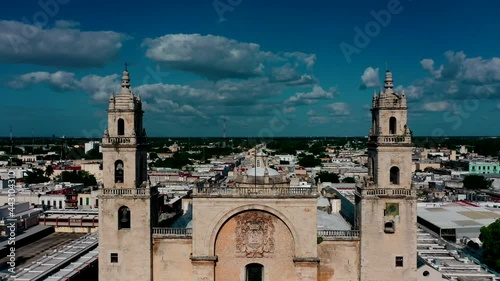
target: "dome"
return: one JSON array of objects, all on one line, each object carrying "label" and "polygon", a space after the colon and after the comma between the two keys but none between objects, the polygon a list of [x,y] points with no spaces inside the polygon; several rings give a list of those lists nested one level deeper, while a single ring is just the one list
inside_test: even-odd
[{"label": "dome", "polygon": [[[262,168],[259,167],[255,168],[251,168],[246,171],[246,175],[251,176],[259,176],[263,177],[265,173],[265,168]],[[279,172],[271,168],[267,168],[269,176],[275,176],[280,175]]]}]

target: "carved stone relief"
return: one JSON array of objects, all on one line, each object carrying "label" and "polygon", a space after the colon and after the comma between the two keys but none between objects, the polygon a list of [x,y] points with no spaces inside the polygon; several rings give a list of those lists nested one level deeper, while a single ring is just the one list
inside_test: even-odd
[{"label": "carved stone relief", "polygon": [[274,252],[275,246],[275,242],[274,237],[275,227],[273,223],[273,216],[263,212],[246,212],[236,217],[236,248],[238,253],[242,253],[249,258],[260,258],[265,257]]}]

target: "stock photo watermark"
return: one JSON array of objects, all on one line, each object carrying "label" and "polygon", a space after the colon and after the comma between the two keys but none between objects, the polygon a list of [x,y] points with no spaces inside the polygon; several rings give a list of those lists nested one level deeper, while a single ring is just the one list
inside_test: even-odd
[{"label": "stock photo watermark", "polygon": [[7,256],[8,260],[7,265],[8,263],[8,272],[14,275],[16,268],[16,249],[15,245],[16,241],[16,223],[15,219],[16,189],[16,176],[14,171],[8,171],[8,208],[9,214],[7,222],[6,231],[8,234],[8,238],[7,245],[11,247],[9,247],[9,253]]},{"label": "stock photo watermark", "polygon": [[[452,131],[456,131],[462,127],[463,121],[469,118],[479,109],[482,90],[486,90],[490,94],[496,92],[490,85],[486,85],[485,81],[482,81],[483,84],[478,86],[474,89],[473,93],[469,94],[461,103],[453,107],[452,110],[448,110],[443,113],[442,117],[444,122],[450,125],[449,127]],[[432,132],[432,138],[446,137],[448,135],[443,128],[435,128]]]},{"label": "stock photo watermark", "polygon": [[292,112],[291,108],[286,107],[280,108],[272,108],[273,115],[268,122],[268,126],[263,128],[259,130],[258,136],[261,141],[267,138],[271,138],[271,139],[275,137],[277,133],[280,133],[284,131],[286,127],[290,124],[290,122],[296,118],[296,115]]},{"label": "stock photo watermark", "polygon": [[233,12],[237,6],[238,6],[244,1],[242,0],[214,0],[212,4],[219,18],[220,23],[221,22],[226,21],[226,19],[223,15],[228,12]]},{"label": "stock photo watermark", "polygon": [[391,22],[394,15],[398,15],[402,12],[404,8],[399,0],[389,0],[386,9],[383,9],[377,12],[373,10],[369,12],[373,19],[365,24],[363,29],[357,26],[354,27],[355,34],[353,38],[353,43],[351,44],[344,41],[339,44],[339,46],[348,64],[352,62],[352,56],[355,54],[360,54],[362,50],[368,46],[373,38],[377,37],[380,33],[383,27],[387,27]]},{"label": "stock photo watermark", "polygon": [[22,17],[22,22],[25,24],[22,28],[20,35],[7,35],[12,46],[15,52],[18,53],[20,49],[21,45],[27,44],[30,40],[37,36],[42,28],[48,25],[50,19],[55,17],[59,12],[62,5],[68,4],[72,0],[38,0],[38,5],[41,9],[33,14],[31,20],[26,17]]}]

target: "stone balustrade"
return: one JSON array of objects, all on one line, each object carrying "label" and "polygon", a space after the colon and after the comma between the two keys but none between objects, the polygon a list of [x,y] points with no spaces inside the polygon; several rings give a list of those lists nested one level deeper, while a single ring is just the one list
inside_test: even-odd
[{"label": "stone balustrade", "polygon": [[369,196],[386,197],[416,197],[416,190],[412,189],[399,188],[391,189],[380,188],[374,189],[368,189],[358,188],[358,192],[363,196],[365,197]]},{"label": "stone balustrade", "polygon": [[318,230],[317,232],[317,236],[322,238],[326,240],[358,240],[360,236],[360,234],[359,230]]},{"label": "stone balustrade", "polygon": [[412,144],[411,135],[382,135],[378,136],[374,135],[376,136],[370,136],[369,139],[370,142],[375,142],[379,144],[395,144],[399,145],[404,144]]},{"label": "stone balustrade", "polygon": [[253,197],[251,196],[260,197],[299,197],[303,196],[310,197],[317,197],[318,195],[315,188],[314,190],[312,187],[277,187],[273,188],[269,187],[237,187],[233,188],[209,187],[195,187],[193,195],[200,197]]},{"label": "stone balustrade", "polygon": [[152,194],[157,193],[156,188],[152,187],[150,188],[104,188],[99,191],[101,191],[100,195],[111,196],[149,196]]},{"label": "stone balustrade", "polygon": [[154,227],[153,230],[153,237],[158,238],[191,238],[192,236],[192,228],[178,228],[158,227]]},{"label": "stone balustrade", "polygon": [[146,139],[143,137],[104,137],[103,140],[103,144],[106,145],[130,145],[141,144],[146,143]]}]

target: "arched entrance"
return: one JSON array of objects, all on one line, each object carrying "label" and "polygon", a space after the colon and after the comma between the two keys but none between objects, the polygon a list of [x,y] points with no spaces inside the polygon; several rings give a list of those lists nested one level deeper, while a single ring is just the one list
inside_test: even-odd
[{"label": "arched entrance", "polygon": [[237,280],[246,281],[280,281],[295,280],[295,270],[293,261],[294,253],[294,243],[292,235],[289,229],[282,220],[270,213],[258,210],[249,210],[237,214],[229,219],[221,228],[217,236],[215,244],[215,254],[217,257],[217,262],[215,268],[215,281],[233,281]]}]

